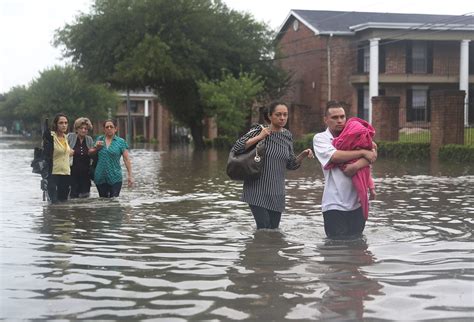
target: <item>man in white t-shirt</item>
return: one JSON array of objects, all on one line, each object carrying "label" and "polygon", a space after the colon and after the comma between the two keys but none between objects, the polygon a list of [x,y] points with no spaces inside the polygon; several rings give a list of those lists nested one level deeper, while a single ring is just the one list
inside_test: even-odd
[{"label": "man in white t-shirt", "polygon": [[[376,149],[370,150],[358,150],[346,151],[338,150],[332,145],[332,140],[342,132],[346,123],[346,116],[344,108],[347,103],[335,101],[330,101],[327,103],[324,121],[327,126],[326,131],[316,134],[313,139],[313,145],[316,156],[321,164],[325,179],[325,185],[322,200],[322,209],[324,220],[324,226],[326,234],[329,238],[336,238],[361,235],[365,227],[365,220],[359,200],[357,192],[353,185],[351,177],[360,169],[367,166],[375,161],[377,157]],[[355,162],[347,165],[343,172],[339,167],[333,167],[327,170],[324,167],[330,163],[340,164],[354,159],[359,159]]]}]

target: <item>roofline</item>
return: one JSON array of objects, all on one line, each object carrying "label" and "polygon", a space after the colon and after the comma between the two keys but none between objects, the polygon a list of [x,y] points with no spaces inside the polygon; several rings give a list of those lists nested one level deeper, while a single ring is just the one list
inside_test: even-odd
[{"label": "roofline", "polygon": [[363,31],[364,30],[373,28],[380,29],[405,29],[428,30],[436,30],[445,31],[452,30],[457,31],[461,30],[466,31],[474,31],[474,24],[447,24],[415,23],[393,23],[371,22],[360,24],[348,27],[355,32]]},{"label": "roofline", "polygon": [[279,35],[282,31],[283,28],[286,24],[290,18],[292,15],[304,24],[311,30],[316,34],[314,35],[319,35],[320,33],[320,31],[319,30],[315,28],[309,23],[299,15],[292,10],[291,10],[287,16],[284,21],[280,26],[277,33]]},{"label": "roofline", "polygon": [[293,11],[295,10],[290,10],[290,11],[284,21],[280,26],[277,31],[277,37],[275,38],[279,38],[279,36],[282,32],[283,28],[287,23],[291,16],[295,17],[307,27],[314,32],[315,35],[327,35],[331,36],[335,35],[342,36],[351,36],[355,35],[355,31],[320,31],[319,29],[315,28],[307,21],[298,14]]}]

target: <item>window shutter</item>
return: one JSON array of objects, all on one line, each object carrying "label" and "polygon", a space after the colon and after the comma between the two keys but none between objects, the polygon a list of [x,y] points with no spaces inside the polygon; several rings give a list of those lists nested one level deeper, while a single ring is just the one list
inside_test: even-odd
[{"label": "window shutter", "polygon": [[411,122],[413,119],[413,118],[412,99],[413,95],[412,89],[407,89],[406,96],[406,120],[407,122]]},{"label": "window shutter", "polygon": [[360,73],[364,73],[364,47],[361,45],[359,45],[357,52],[357,72]]},{"label": "window shutter", "polygon": [[428,42],[427,45],[427,72],[428,74],[432,74],[433,72],[433,44],[432,42]]},{"label": "window shutter", "polygon": [[379,48],[379,73],[385,73],[385,45],[384,43],[380,43]]},{"label": "window shutter", "polygon": [[358,89],[357,94],[358,92],[357,102],[358,116],[359,118],[363,118],[364,116],[364,89]]},{"label": "window shutter", "polygon": [[408,40],[406,42],[406,72],[407,74],[411,74],[412,72],[412,42]]},{"label": "window shutter", "polygon": [[430,89],[428,89],[427,92],[427,98],[426,117],[427,122],[430,122],[431,120],[431,104]]}]

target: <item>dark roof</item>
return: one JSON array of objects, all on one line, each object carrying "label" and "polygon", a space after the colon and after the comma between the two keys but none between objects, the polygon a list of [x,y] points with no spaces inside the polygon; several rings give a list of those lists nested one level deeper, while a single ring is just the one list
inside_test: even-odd
[{"label": "dark roof", "polygon": [[[419,14],[386,13],[364,12],[332,11],[298,10],[292,10],[291,13],[294,13],[300,17],[313,28],[322,33],[331,32],[354,32],[348,27],[366,23],[396,23],[419,24],[466,25],[474,25],[474,16],[456,15],[441,15]],[[287,21],[285,21],[283,27]]]}]

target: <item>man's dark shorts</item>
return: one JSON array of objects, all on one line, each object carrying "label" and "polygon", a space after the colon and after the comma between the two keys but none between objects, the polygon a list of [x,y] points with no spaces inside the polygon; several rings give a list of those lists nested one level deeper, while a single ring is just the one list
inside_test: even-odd
[{"label": "man's dark shorts", "polygon": [[332,238],[336,238],[356,237],[361,235],[365,227],[365,223],[366,221],[363,215],[362,209],[361,207],[355,210],[351,211],[330,210],[323,212],[324,222],[324,227],[327,237]]}]

